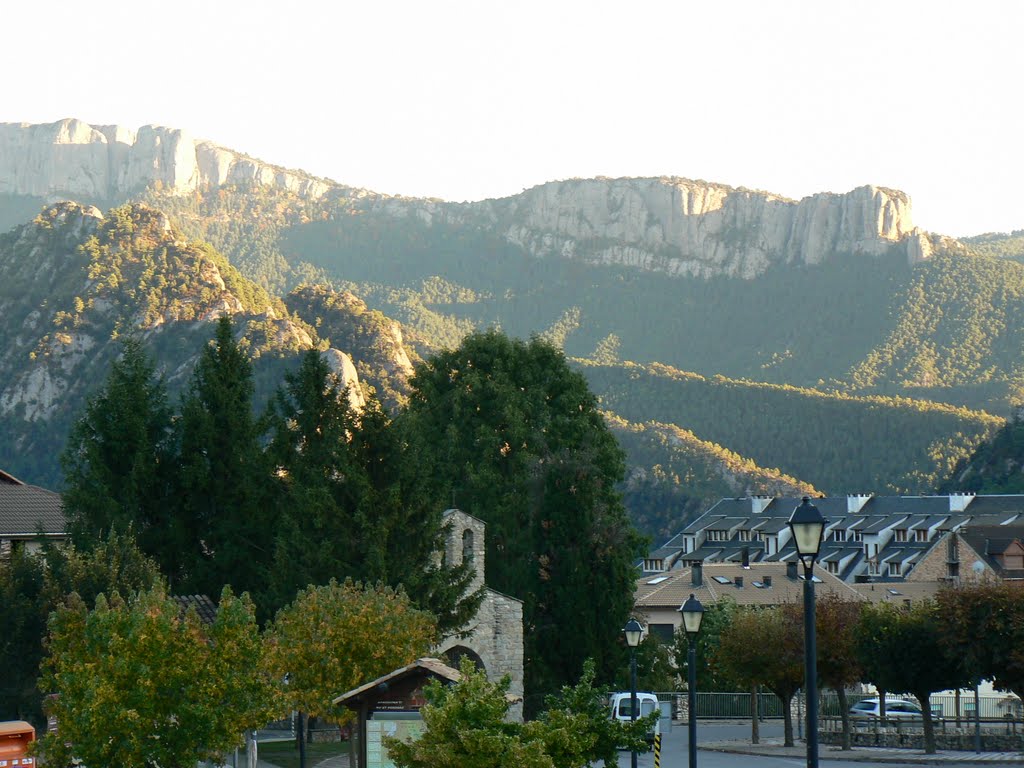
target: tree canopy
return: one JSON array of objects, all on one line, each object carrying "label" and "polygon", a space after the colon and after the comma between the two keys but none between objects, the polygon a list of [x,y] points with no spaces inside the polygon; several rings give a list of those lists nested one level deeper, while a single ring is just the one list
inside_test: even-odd
[{"label": "tree canopy", "polygon": [[[411,381],[412,393],[400,427],[423,472],[430,477],[434,498],[446,500],[487,522],[487,584],[524,601],[527,711],[538,708],[542,696],[579,677],[584,658],[594,658],[599,674],[609,679],[618,661],[615,642],[632,606],[635,574],[633,563],[642,543],[628,519],[616,486],[624,474],[624,456],[601,416],[583,377],[569,368],[563,354],[538,338],[525,343],[491,331],[468,336],[457,349],[442,351],[417,368]],[[562,641],[567,627],[572,627],[574,642]]]}]

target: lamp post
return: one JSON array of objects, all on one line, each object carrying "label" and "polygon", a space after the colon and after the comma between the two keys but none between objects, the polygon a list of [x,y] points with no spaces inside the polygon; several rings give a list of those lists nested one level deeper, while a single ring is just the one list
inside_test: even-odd
[{"label": "lamp post", "polygon": [[682,613],[683,625],[688,641],[688,734],[689,768],[696,768],[696,670],[696,642],[704,612],[702,604],[692,594],[678,610]]},{"label": "lamp post", "polygon": [[[641,640],[643,629],[639,622],[631,618],[623,630],[627,644],[630,649],[630,666],[631,696],[630,703],[631,721],[635,721],[637,717],[637,700],[636,696],[637,680],[636,649]],[[637,768],[637,751],[631,750],[631,768]]]},{"label": "lamp post", "polygon": [[807,767],[818,768],[818,706],[817,695],[815,601],[813,575],[813,567],[818,555],[826,522],[817,507],[811,504],[809,497],[804,497],[801,504],[794,510],[788,523],[792,533],[798,556],[804,568],[804,582],[805,664],[806,718]]}]

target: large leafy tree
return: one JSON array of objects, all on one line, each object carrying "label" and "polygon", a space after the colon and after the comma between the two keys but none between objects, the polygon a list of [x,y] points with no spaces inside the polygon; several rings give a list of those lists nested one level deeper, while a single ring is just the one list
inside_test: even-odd
[{"label": "large leafy tree", "polygon": [[31,554],[19,549],[0,561],[0,625],[5,629],[0,635],[0,669],[7,670],[0,680],[0,719],[26,719],[38,723],[42,721],[41,701],[45,692],[37,688],[40,664],[43,659],[47,617],[71,593],[76,593],[86,605],[91,605],[99,594],[120,591],[126,594],[160,584],[161,578],[156,564],[140,552],[130,535],[113,531],[91,549],[81,551],[67,547],[47,546],[41,555]]},{"label": "large leafy tree", "polygon": [[332,580],[326,585],[310,586],[298,594],[293,602],[279,611],[267,631],[268,644],[267,665],[275,678],[290,680],[286,690],[288,704],[296,710],[341,724],[346,717],[332,706],[332,701],[338,695],[403,666],[424,655],[436,640],[436,623],[433,616],[414,607],[404,592],[381,585],[366,586],[348,579],[342,583]]},{"label": "large leafy tree", "polygon": [[88,548],[105,539],[110,531],[133,531],[144,551],[158,556],[166,553],[162,544],[168,525],[166,483],[170,460],[171,413],[163,380],[157,376],[154,364],[136,338],[129,338],[124,343],[121,357],[113,363],[103,388],[91,399],[73,428],[61,457],[65,475],[64,508],[69,519],[72,538],[78,548]]},{"label": "large leafy tree", "polygon": [[972,679],[990,678],[998,688],[1012,691],[1024,699],[1024,590],[1007,582],[984,582],[958,586],[940,591],[936,599],[939,615],[938,622],[942,639],[960,664],[965,674]]},{"label": "large leafy tree", "polygon": [[225,584],[257,595],[266,591],[267,569],[272,557],[273,506],[269,501],[269,470],[260,442],[260,428],[253,414],[253,375],[251,362],[234,336],[231,320],[226,316],[219,319],[213,341],[203,350],[182,405],[179,444],[179,470],[175,496],[176,510],[166,543],[183,554],[182,584],[174,582],[174,588],[217,595]]},{"label": "large leafy tree", "polygon": [[318,350],[305,353],[298,370],[287,377],[273,404],[271,455],[277,470],[281,506],[268,604],[276,608],[292,600],[299,588],[347,577],[404,586],[417,605],[437,615],[441,633],[457,630],[476,612],[481,594],[465,595],[471,576],[468,566],[442,564],[435,555],[442,549],[442,506],[425,489],[413,455],[408,455],[388,416],[372,396],[360,413],[352,411],[345,391]]},{"label": "large leafy tree", "polygon": [[843,725],[842,746],[844,750],[851,749],[851,733],[846,690],[862,678],[862,666],[856,643],[856,632],[860,619],[862,603],[843,599],[835,594],[826,594],[816,599],[817,671],[822,684],[836,691]]},{"label": "large leafy tree", "polygon": [[114,592],[109,601],[101,594],[90,612],[76,594],[50,618],[49,655],[44,664],[43,688],[56,694],[50,706],[60,725],[59,733],[46,733],[40,744],[47,763],[69,765],[76,759],[87,765],[128,765],[171,768],[191,768],[197,761],[217,759],[238,745],[242,731],[263,725],[275,713],[275,687],[262,671],[262,644],[251,603],[224,590],[213,626],[205,627],[192,609],[183,616],[177,603],[160,588],[141,592],[124,601]]},{"label": "large leafy tree", "polygon": [[858,650],[863,666],[865,678],[881,691],[912,694],[918,699],[924,712],[925,751],[930,755],[936,751],[933,720],[930,707],[930,695],[936,691],[959,688],[970,683],[971,677],[955,654],[954,649],[943,641],[937,607],[933,601],[922,601],[908,608],[897,607],[887,603],[864,606],[856,633]]},{"label": "large leafy tree", "polygon": [[715,664],[728,678],[748,686],[761,685],[774,693],[783,702],[784,724],[784,744],[793,747],[793,728],[790,703],[793,697],[804,684],[803,629],[797,613],[786,605],[759,609],[739,609],[720,636],[718,645],[714,652]]},{"label": "large leafy tree", "polygon": [[[584,659],[594,658],[600,678],[610,679],[620,658],[615,643],[632,607],[635,573],[632,562],[642,542],[627,518],[616,484],[624,475],[624,456],[597,409],[597,404],[583,377],[570,369],[562,352],[537,338],[525,343],[493,331],[469,335],[457,349],[441,352],[416,369],[408,406],[401,418],[404,437],[418,467],[430,481],[434,498],[446,500],[487,522],[487,580],[491,587],[524,600],[526,711],[536,711],[542,696],[579,677]],[[563,639],[571,627],[573,642]]]}]

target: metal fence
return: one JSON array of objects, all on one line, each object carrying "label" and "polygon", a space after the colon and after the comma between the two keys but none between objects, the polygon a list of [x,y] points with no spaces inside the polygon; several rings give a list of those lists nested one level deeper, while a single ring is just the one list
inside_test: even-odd
[{"label": "metal fence", "polygon": [[[696,692],[696,712],[698,719],[749,719],[752,715],[752,698],[750,692]],[[1018,723],[1024,722],[1024,711],[1019,700],[1005,695],[983,695],[978,698],[979,718],[991,722]],[[958,698],[954,695],[934,695],[929,699],[933,715],[937,721],[973,721],[975,702],[973,694],[965,693]],[[783,715],[783,702],[772,693],[760,692],[756,698],[759,717],[763,719],[781,719]],[[819,702],[819,713],[822,718],[841,718],[842,710],[838,696],[833,690],[821,691]],[[687,720],[687,693],[671,692],[656,693],[661,702],[671,702],[672,719]],[[802,693],[798,693],[790,704],[795,718],[807,710]],[[860,700],[874,697],[874,694],[851,694],[847,695],[846,707],[851,707]],[[909,700],[916,701],[912,696],[898,696]]]}]

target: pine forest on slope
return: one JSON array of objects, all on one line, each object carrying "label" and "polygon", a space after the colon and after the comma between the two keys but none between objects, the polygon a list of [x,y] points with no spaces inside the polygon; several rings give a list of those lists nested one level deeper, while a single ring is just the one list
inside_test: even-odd
[{"label": "pine forest on slope", "polygon": [[[829,252],[817,264],[775,263],[757,277],[686,278],[556,256],[537,258],[479,219],[434,219],[404,202],[337,187],[316,198],[269,186],[241,183],[176,195],[156,184],[137,196],[163,214],[114,212],[101,227],[118,246],[99,251],[87,233],[62,230],[50,208],[29,228],[0,236],[0,329],[10,342],[0,353],[5,382],[49,376],[38,361],[50,355],[77,383],[51,393],[45,419],[0,392],[3,428],[18,438],[0,448],[0,465],[34,483],[59,484],[54,460],[71,419],[116,352],[110,337],[139,328],[171,380],[213,331],[194,321],[220,302],[247,317],[246,332],[261,382],[275,381],[303,346],[335,347],[351,354],[361,380],[393,408],[402,402],[408,365],[442,347],[454,347],[470,329],[497,326],[517,337],[540,333],[576,359],[607,411],[606,417],[630,456],[632,467],[624,487],[632,514],[644,531],[662,535],[717,496],[747,493],[931,492],[1004,422],[983,412],[1007,415],[1024,394],[1024,357],[1018,318],[1024,317],[1024,267],[1013,262],[1015,237],[987,236],[964,245],[953,242],[916,265],[896,256]],[[0,221],[28,221],[41,201],[30,196],[5,195],[0,201]],[[183,274],[202,275],[212,263],[223,276],[224,292],[181,282]],[[117,229],[125,218],[154,216],[159,224],[144,237]],[[108,275],[105,294],[94,288],[96,270]],[[122,252],[141,262],[125,270]],[[109,205],[122,200],[82,200]]]}]

